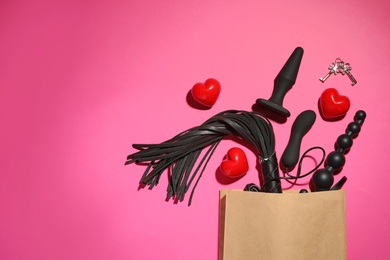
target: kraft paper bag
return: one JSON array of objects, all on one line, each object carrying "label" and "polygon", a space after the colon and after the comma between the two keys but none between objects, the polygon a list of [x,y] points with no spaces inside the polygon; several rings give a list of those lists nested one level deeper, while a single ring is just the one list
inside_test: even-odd
[{"label": "kraft paper bag", "polygon": [[331,260],[346,259],[346,226],[345,203],[345,190],[319,192],[299,193],[299,191],[283,191],[283,193],[271,193],[230,190],[220,190],[220,218],[219,241],[219,260],[241,260],[262,259],[269,260],[278,259],[285,260],[290,259],[309,260],[317,260],[322,259]]}]

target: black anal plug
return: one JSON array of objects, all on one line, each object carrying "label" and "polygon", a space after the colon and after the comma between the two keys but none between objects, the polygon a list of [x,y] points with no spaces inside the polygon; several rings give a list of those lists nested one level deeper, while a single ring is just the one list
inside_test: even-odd
[{"label": "black anal plug", "polygon": [[290,117],[290,112],[283,107],[283,100],[286,94],[292,87],[295,84],[299,69],[303,54],[303,48],[297,47],[293,52],[277,76],[274,82],[274,87],[273,92],[269,100],[261,99],[257,99],[256,104],[261,107],[271,111],[283,117]]}]

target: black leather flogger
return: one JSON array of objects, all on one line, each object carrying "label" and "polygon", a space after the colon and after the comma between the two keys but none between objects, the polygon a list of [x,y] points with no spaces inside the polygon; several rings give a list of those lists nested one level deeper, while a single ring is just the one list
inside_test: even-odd
[{"label": "black leather flogger", "polygon": [[[189,202],[190,205],[194,190],[208,162],[216,148],[222,139],[227,136],[235,136],[245,141],[257,151],[262,168],[262,174],[265,184],[261,189],[266,192],[273,192],[278,193],[282,192],[279,175],[278,165],[275,150],[275,138],[273,129],[269,120],[256,112],[252,112],[236,110],[228,110],[217,114],[198,126],[189,129],[160,144],[135,144],[132,146],[140,151],[129,155],[125,164],[138,163],[148,163],[148,166],[140,181],[143,184],[148,185],[150,189],[157,184],[162,174],[166,169],[170,168],[170,180],[168,186],[168,190],[167,199],[173,198],[180,201],[184,200],[184,195],[188,190],[197,174],[199,173],[198,178],[192,190]],[[202,152],[207,146],[208,148],[198,164],[196,163]]]}]

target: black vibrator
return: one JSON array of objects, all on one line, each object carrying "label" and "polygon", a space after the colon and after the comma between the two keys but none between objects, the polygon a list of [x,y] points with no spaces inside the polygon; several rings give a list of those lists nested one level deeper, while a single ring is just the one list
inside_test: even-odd
[{"label": "black vibrator", "polygon": [[299,159],[301,143],[304,136],[310,130],[316,119],[316,113],[311,110],[306,110],[299,114],[295,120],[292,126],[290,137],[287,147],[285,149],[281,158],[281,161],[284,166],[288,168],[293,167],[296,165]]}]

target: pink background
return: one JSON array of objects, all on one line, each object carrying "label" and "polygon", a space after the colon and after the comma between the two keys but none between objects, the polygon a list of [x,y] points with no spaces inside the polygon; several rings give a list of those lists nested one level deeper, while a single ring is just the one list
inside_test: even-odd
[{"label": "pink background", "polygon": [[[286,123],[274,123],[277,152],[279,159],[287,143],[294,118],[303,110],[312,109],[318,113],[317,100],[326,88],[334,87],[351,99],[351,109],[341,121],[329,122],[318,116],[315,124],[302,142],[302,151],[318,144],[330,152],[337,137],[343,133],[357,110],[364,109],[368,114],[360,134],[346,158],[347,162],[340,176],[348,176],[348,181],[344,187],[347,192],[347,230],[349,259],[389,259],[389,221],[388,192],[390,178],[388,174],[389,121],[388,86],[390,34],[389,2],[385,0],[372,2],[359,0],[333,1],[301,0],[257,1],[253,0],[207,1],[184,1],[178,0],[156,1],[40,1],[2,0],[0,4],[0,123],[0,259],[217,259],[219,189],[241,189],[249,182],[258,182],[255,155],[238,144],[227,140],[219,146],[197,188],[192,207],[187,207],[187,200],[178,204],[165,201],[167,178],[163,177],[159,185],[152,190],[138,189],[138,182],[145,168],[137,165],[124,166],[126,156],[134,151],[132,143],[159,143],[190,127],[198,125],[218,112],[229,109],[250,110],[256,98],[270,98],[274,78],[295,47],[302,46],[305,51],[296,84],[285,97],[284,105],[292,114]],[[227,150],[237,145],[246,151],[250,166],[248,174],[236,182],[228,183],[221,181],[216,172]],[[216,104],[209,110],[196,109],[187,102],[187,93],[196,82],[202,82],[211,76],[221,81],[222,91]],[[357,83],[353,88],[347,76],[333,75],[324,84],[317,80],[328,72],[327,67],[338,56],[351,63]]]}]

